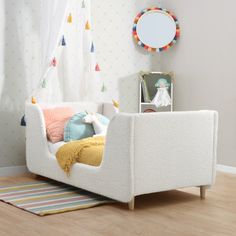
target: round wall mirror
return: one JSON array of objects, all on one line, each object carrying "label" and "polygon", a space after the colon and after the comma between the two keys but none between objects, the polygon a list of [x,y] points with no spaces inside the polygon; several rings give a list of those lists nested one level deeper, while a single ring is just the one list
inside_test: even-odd
[{"label": "round wall mirror", "polygon": [[180,34],[180,30],[178,21],[176,17],[170,12],[165,9],[155,7],[151,8],[145,9],[139,13],[135,19],[134,23],[133,32],[134,37],[138,44],[147,50],[151,52],[159,52],[164,50],[168,50],[169,48],[175,44]]}]

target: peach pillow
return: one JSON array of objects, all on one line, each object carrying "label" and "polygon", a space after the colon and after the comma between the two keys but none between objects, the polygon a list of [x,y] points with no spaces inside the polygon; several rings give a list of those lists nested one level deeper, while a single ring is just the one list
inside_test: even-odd
[{"label": "peach pillow", "polygon": [[54,143],[61,141],[64,139],[64,129],[65,125],[67,122],[74,114],[75,113],[73,109],[69,107],[56,107],[58,108],[43,109],[44,116],[45,120],[47,134],[48,140]]}]

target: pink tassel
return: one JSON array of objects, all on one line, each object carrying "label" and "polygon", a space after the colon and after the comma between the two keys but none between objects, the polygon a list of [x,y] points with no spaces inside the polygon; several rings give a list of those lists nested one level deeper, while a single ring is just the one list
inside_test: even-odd
[{"label": "pink tassel", "polygon": [[57,61],[55,57],[52,59],[51,66],[56,67],[57,65]]},{"label": "pink tassel", "polygon": [[95,71],[99,72],[100,70],[101,72],[99,65],[100,64],[96,64]]}]

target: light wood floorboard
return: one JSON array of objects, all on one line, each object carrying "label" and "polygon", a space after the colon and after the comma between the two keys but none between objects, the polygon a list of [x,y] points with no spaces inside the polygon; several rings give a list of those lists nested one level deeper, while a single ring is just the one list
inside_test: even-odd
[{"label": "light wood floorboard", "polygon": [[[127,236],[132,235],[149,236],[154,236],[158,235],[163,236],[236,236],[236,175],[218,173],[216,184],[212,189],[207,191],[205,200],[201,200],[199,196],[199,188],[190,188],[136,197],[135,202],[135,211],[129,211],[126,204],[119,203],[112,205],[108,205],[60,214],[42,217],[37,216],[4,203],[0,202],[0,236],[30,236],[38,235],[42,236],[61,235],[100,236]],[[23,181],[31,181],[32,177],[26,176],[24,177],[18,177],[0,178],[0,185],[5,185],[16,182]]]}]

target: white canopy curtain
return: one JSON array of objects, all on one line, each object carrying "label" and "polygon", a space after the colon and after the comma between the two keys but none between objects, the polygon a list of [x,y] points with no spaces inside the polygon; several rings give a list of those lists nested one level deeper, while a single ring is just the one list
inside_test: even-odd
[{"label": "white canopy curtain", "polygon": [[103,82],[100,77],[100,68],[95,57],[95,45],[92,39],[91,32],[91,21],[90,0],[41,0],[41,30],[40,34],[41,44],[41,78],[39,78],[38,84],[31,96],[35,97],[37,101],[42,102],[80,101],[101,101],[103,98],[103,93],[105,89]]}]

